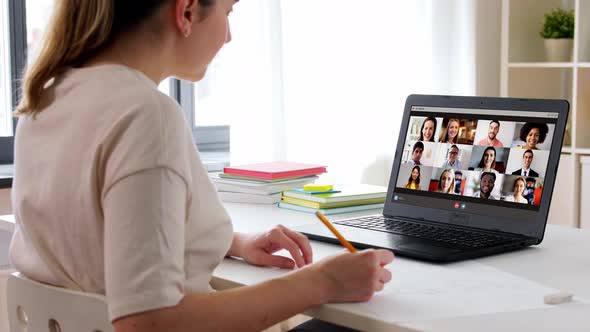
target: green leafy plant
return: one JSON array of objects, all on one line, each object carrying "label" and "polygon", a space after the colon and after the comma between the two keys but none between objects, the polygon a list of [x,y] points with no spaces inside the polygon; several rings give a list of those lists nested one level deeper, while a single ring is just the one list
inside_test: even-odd
[{"label": "green leafy plant", "polygon": [[573,38],[574,34],[574,10],[567,11],[559,8],[551,11],[544,16],[543,28],[540,32],[541,37],[546,39],[550,38],[554,39],[561,38]]}]

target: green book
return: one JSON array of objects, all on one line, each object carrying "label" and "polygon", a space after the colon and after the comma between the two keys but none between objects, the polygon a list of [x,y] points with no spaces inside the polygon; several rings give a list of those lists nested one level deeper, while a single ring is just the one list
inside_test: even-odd
[{"label": "green book", "polygon": [[352,206],[331,208],[321,209],[316,209],[288,203],[281,201],[278,206],[285,209],[299,211],[310,213],[314,213],[318,211],[325,215],[331,215],[336,214],[353,212],[360,211],[383,209],[385,203],[372,204],[358,205]]},{"label": "green book", "polygon": [[325,203],[342,202],[360,200],[365,200],[377,198],[385,198],[387,194],[387,187],[364,184],[349,184],[345,185],[335,185],[334,190],[340,190],[340,192],[327,194],[309,194],[298,191],[290,190],[283,192],[283,196],[297,198],[299,199],[321,203]]},{"label": "green book", "polygon": [[322,203],[300,199],[298,198],[282,196],[281,201],[286,203],[308,207],[313,208],[319,209],[339,207],[343,207],[357,205],[384,203],[385,197],[374,198],[354,200],[348,201],[341,201],[326,203]]}]

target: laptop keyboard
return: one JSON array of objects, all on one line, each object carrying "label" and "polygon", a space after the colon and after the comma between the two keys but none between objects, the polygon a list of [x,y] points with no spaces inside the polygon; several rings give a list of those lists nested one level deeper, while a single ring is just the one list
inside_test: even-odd
[{"label": "laptop keyboard", "polygon": [[389,218],[382,216],[371,216],[367,217],[338,221],[334,221],[334,224],[373,230],[396,234],[411,236],[426,239],[472,248],[476,248],[487,247],[515,241],[515,237],[506,237],[499,235],[481,232],[464,230],[456,228],[436,226],[437,225],[414,222],[405,219]]}]

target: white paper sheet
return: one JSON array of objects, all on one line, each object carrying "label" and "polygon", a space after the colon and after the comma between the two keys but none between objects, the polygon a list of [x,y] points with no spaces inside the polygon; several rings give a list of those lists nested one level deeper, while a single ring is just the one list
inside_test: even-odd
[{"label": "white paper sheet", "polygon": [[464,262],[442,265],[430,264],[404,259],[398,259],[388,267],[393,275],[393,279],[382,292],[376,295],[368,302],[360,305],[366,310],[387,321],[396,322],[424,320],[491,313],[515,311],[547,307],[543,301],[544,296],[559,291],[517,276],[474,262]]}]

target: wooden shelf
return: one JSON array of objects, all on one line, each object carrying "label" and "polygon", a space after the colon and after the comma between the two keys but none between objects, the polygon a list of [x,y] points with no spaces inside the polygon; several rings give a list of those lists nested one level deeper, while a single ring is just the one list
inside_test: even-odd
[{"label": "wooden shelf", "polygon": [[575,151],[578,154],[590,155],[590,149],[584,148],[576,148]]},{"label": "wooden shelf", "polygon": [[570,146],[563,146],[562,150],[562,154],[570,154],[574,153],[582,155],[590,155],[590,148],[573,148]]},{"label": "wooden shelf", "polygon": [[574,67],[574,63],[568,62],[514,62],[508,64],[509,68],[572,68]]},{"label": "wooden shelf", "polygon": [[[554,189],[549,221],[575,227],[580,225],[580,208],[583,204],[580,194],[581,175],[577,171],[577,156],[590,157],[590,131],[586,129],[590,123],[590,87],[590,0],[502,0],[501,95],[508,97],[521,97],[567,99],[571,106],[568,122],[569,131],[560,158],[560,166]],[[544,41],[538,34],[544,14],[558,7],[567,10],[573,10],[575,14],[575,34],[573,44],[573,61],[559,62],[546,62]]]}]

